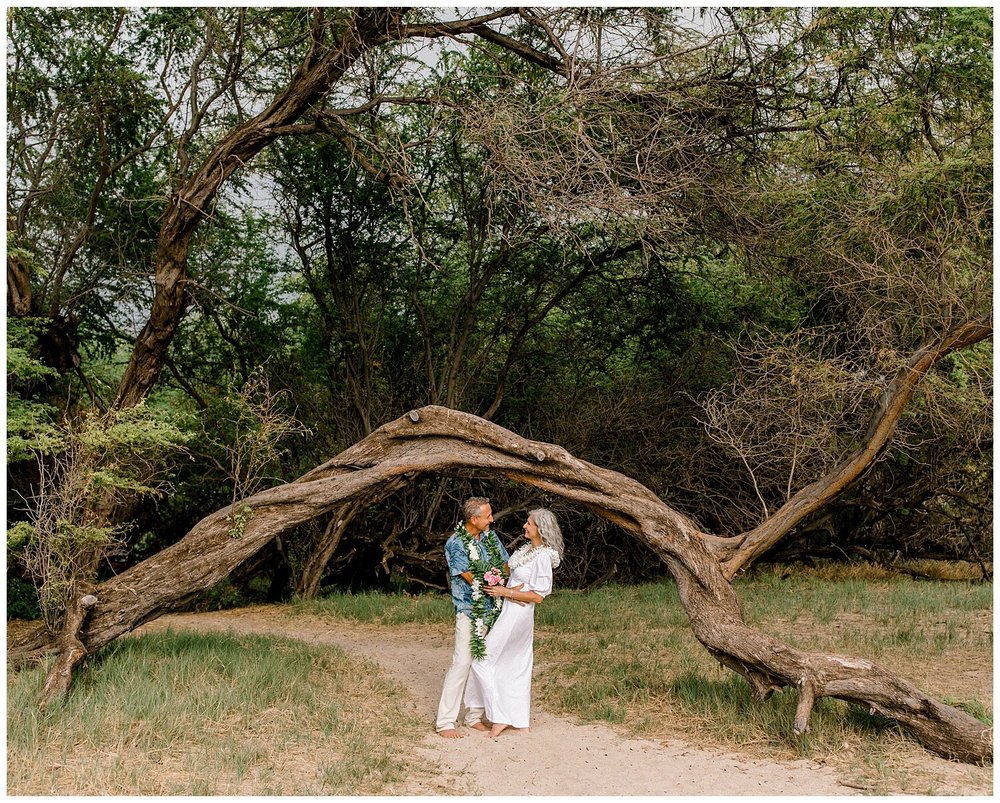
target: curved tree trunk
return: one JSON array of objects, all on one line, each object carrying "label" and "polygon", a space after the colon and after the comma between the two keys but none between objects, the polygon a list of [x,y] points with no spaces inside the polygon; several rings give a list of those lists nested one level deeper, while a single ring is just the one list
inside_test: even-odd
[{"label": "curved tree trunk", "polygon": [[39,706],[43,711],[50,705],[61,701],[67,694],[71,686],[75,669],[83,661],[87,654],[86,648],[80,638],[80,632],[90,611],[98,601],[94,595],[86,594],[77,599],[67,614],[59,645],[59,652],[45,679],[39,698]]},{"label": "curved tree trunk", "polygon": [[[707,534],[635,480],[575,458],[559,446],[527,440],[476,416],[436,406],[421,408],[387,424],[325,464],[289,484],[262,492],[237,503],[253,513],[241,537],[232,537],[227,507],[203,519],[181,541],[98,587],[99,601],[73,641],[72,667],[84,655],[187,601],[215,583],[277,536],[303,522],[333,511],[369,505],[423,474],[486,474],[506,477],[575,502],[616,523],[650,546],[666,563],[678,585],[680,599],[699,641],[723,664],[747,677],[759,699],[784,686],[798,687],[801,697],[794,725],[796,732],[806,731],[815,700],[826,695],[862,704],[902,723],[931,751],[970,762],[992,758],[991,730],[966,713],[929,698],[907,682],[868,660],[799,651],[747,626],[730,580],[735,572],[761,554],[806,517],[831,501],[874,462],[889,440],[907,401],[926,372],[944,355],[988,337],[992,332],[989,316],[960,325],[921,347],[888,387],[861,447],[824,479],[805,488],[755,530],[730,539]],[[53,649],[42,626],[9,643],[8,656],[16,665]]]},{"label": "curved tree trunk", "polygon": [[168,348],[180,324],[188,303],[187,264],[191,239],[201,221],[210,215],[211,206],[221,188],[232,174],[250,162],[270,143],[281,136],[332,88],[351,65],[367,51],[402,35],[401,23],[405,8],[359,9],[351,24],[344,27],[339,40],[325,46],[323,17],[319,11],[310,49],[290,82],[261,113],[236,127],[217,143],[192,176],[173,194],[160,229],[155,262],[155,292],[149,318],[136,340],[128,365],[119,386],[115,408],[132,407],[146,396],[155,383],[166,360]]},{"label": "curved tree trunk", "polygon": [[[165,612],[176,608],[215,582],[277,535],[302,522],[422,474],[485,474],[506,477],[576,502],[613,521],[649,545],[666,562],[678,585],[681,602],[691,621],[695,636],[719,661],[748,678],[759,699],[784,686],[799,687],[802,701],[794,727],[805,730],[813,701],[826,695],[859,703],[900,721],[928,748],[943,755],[973,762],[991,758],[991,730],[970,715],[926,697],[910,684],[868,660],[799,651],[747,626],[737,597],[711,544],[717,542],[639,483],[620,474],[579,460],[558,446],[529,440],[470,414],[432,406],[416,410],[389,424],[293,483],[264,491],[240,502],[254,513],[241,538],[230,536],[226,508],[203,519],[181,541],[99,587],[99,599],[81,635],[90,652]],[[28,638],[9,649],[15,659],[39,645]]]},{"label": "curved tree trunk", "polygon": [[740,536],[738,549],[725,560],[724,568],[727,578],[732,579],[738,571],[763,554],[803,520],[829,504],[869,468],[890,441],[902,413],[923,378],[934,364],[949,354],[984,340],[992,335],[991,311],[978,318],[961,323],[940,336],[923,344],[900,370],[886,388],[860,447],[823,478],[802,489],[754,530]]},{"label": "curved tree trunk", "polygon": [[[356,9],[349,24],[332,26],[321,8],[313,9],[314,23],[310,48],[287,84],[263,111],[232,129],[214,145],[195,172],[172,194],[158,234],[154,277],[155,291],[149,317],[135,343],[113,405],[117,408],[133,407],[150,392],[167,360],[168,349],[188,306],[188,257],[191,240],[200,223],[209,216],[218,193],[232,175],[250,162],[266,147],[279,138],[313,129],[299,122],[337,84],[345,73],[365,54],[386,43],[408,39],[451,37],[470,33],[494,42],[525,58],[536,60],[539,54],[531,48],[490,30],[485,23],[517,14],[516,8],[500,9],[478,17],[447,22],[404,25],[408,7],[363,7]],[[8,294],[9,305],[24,304],[23,294]],[[8,261],[8,275],[19,278],[18,263]],[[558,70],[561,63],[551,60],[543,65]]]}]

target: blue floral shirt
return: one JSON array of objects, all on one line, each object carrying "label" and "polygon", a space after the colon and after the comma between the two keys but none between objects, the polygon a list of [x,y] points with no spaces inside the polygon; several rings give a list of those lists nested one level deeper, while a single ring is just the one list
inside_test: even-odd
[{"label": "blue floral shirt", "polygon": [[[459,575],[470,570],[469,558],[461,539],[454,533],[445,543],[445,554],[448,566],[448,573],[453,603],[457,614],[464,614],[471,619],[472,612],[472,586]],[[509,554],[494,530],[492,529],[480,536],[480,542],[488,539],[492,539],[505,564],[509,559]],[[486,596],[486,607],[487,613],[492,610],[494,602],[492,597]]]}]

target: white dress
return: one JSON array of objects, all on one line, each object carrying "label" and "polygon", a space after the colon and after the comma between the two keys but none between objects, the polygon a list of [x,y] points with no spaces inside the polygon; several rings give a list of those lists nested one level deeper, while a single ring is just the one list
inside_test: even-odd
[{"label": "white dress", "polygon": [[[471,707],[484,707],[490,722],[510,725],[516,728],[529,727],[531,678],[533,658],[534,602],[521,606],[506,599],[497,621],[485,638],[486,654],[484,659],[473,662],[465,697],[466,704]],[[553,568],[549,550],[543,548],[527,563],[513,569],[507,585],[511,587],[523,583],[522,591],[533,591],[544,597],[551,593]]]}]

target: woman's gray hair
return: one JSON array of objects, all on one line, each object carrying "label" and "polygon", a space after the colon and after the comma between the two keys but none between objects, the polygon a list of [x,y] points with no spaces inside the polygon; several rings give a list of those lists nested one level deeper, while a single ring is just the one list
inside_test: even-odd
[{"label": "woman's gray hair", "polygon": [[463,507],[463,522],[467,522],[472,518],[479,515],[481,508],[485,505],[491,504],[489,498],[483,497],[471,497],[464,502]]},{"label": "woman's gray hair", "polygon": [[561,559],[563,554],[563,538],[555,514],[544,508],[539,508],[528,512],[538,529],[543,544],[555,550]]}]

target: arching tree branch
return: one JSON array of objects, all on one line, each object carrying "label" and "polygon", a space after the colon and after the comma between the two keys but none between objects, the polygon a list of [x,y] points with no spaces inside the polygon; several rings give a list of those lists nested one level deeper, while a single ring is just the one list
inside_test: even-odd
[{"label": "arching tree branch", "polygon": [[[323,99],[363,54],[389,42],[418,37],[427,38],[473,34],[483,37],[498,36],[484,24],[517,13],[516,9],[503,9],[469,19],[422,25],[403,25],[407,8],[360,8],[335,42],[325,43],[326,28],[321,11],[317,13],[310,48],[290,82],[262,112],[236,126],[215,145],[196,170],[173,195],[160,228],[155,261],[155,291],[149,318],[136,340],[114,404],[116,408],[132,407],[148,394],[156,382],[165,363],[167,350],[180,324],[188,305],[187,264],[190,242],[199,224],[207,217],[223,185],[236,171],[250,163],[264,148],[280,136],[310,130],[295,123]],[[516,42],[505,37],[502,44],[526,58],[531,54],[516,49]]]},{"label": "arching tree branch", "polygon": [[941,336],[926,343],[917,350],[887,386],[860,446],[829,474],[799,491],[778,510],[755,529],[732,540],[740,545],[733,554],[725,560],[724,572],[728,580],[770,548],[807,517],[826,506],[872,465],[888,444],[906,406],[923,378],[936,363],[948,354],[984,340],[992,335],[991,312],[957,325]]},{"label": "arching tree branch", "polygon": [[[297,481],[253,495],[237,504],[253,513],[240,538],[232,537],[227,507],[203,519],[181,541],[97,588],[99,600],[79,637],[89,653],[163,613],[176,608],[214,584],[280,534],[305,521],[360,499],[373,498],[422,474],[472,473],[505,477],[570,499],[621,525],[662,557],[677,582],[680,598],[697,638],[718,660],[748,678],[761,697],[785,685],[807,690],[814,700],[827,695],[862,704],[900,721],[930,750],[967,761],[987,760],[992,752],[990,730],[968,714],[927,697],[910,684],[868,660],[800,651],[747,626],[737,597],[705,539],[692,522],[633,479],[578,459],[556,445],[528,440],[476,416],[431,405],[389,423]],[[47,647],[41,631],[10,645],[9,657],[23,660]]]}]

